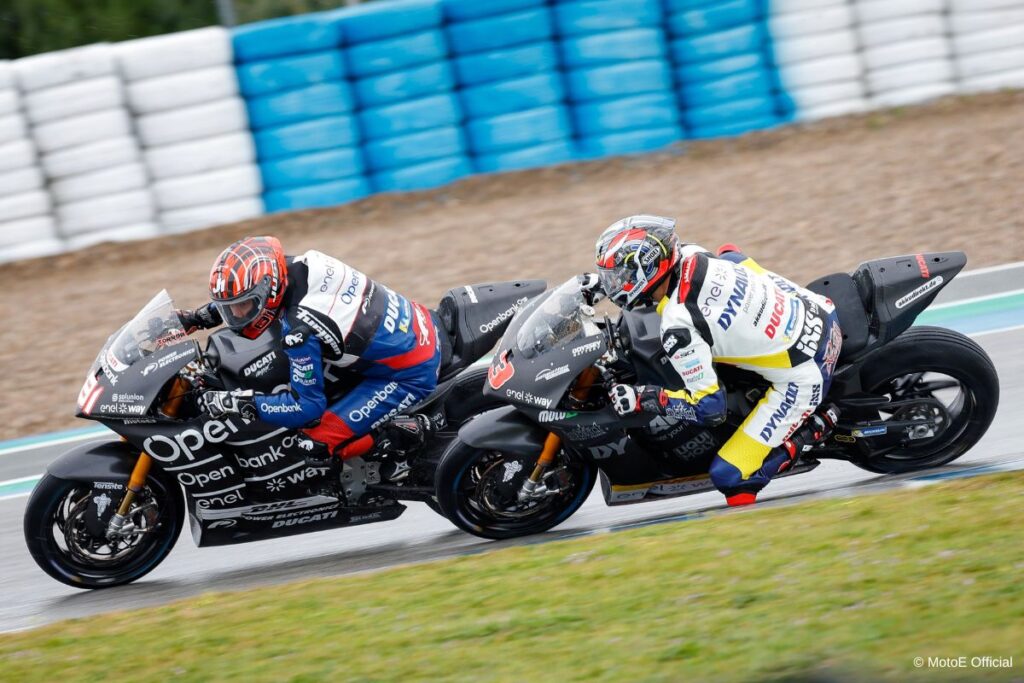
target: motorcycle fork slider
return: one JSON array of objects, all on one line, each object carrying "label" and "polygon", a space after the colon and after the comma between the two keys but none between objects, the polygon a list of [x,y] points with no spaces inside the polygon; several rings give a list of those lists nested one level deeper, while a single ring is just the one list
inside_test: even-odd
[{"label": "motorcycle fork slider", "polygon": [[549,433],[546,438],[543,448],[535,467],[530,475],[529,480],[535,484],[538,483],[543,473],[554,461],[561,444],[561,439],[557,434]]},{"label": "motorcycle fork slider", "polygon": [[[108,534],[116,534],[123,527],[132,504],[137,494],[141,492],[146,482],[152,462],[152,457],[143,451],[136,462],[129,479],[126,492],[115,514],[110,521]],[[172,417],[177,416],[182,402],[189,389],[188,382],[181,377],[177,377],[170,391],[169,396],[163,407],[164,413]]]},{"label": "motorcycle fork slider", "polygon": [[[529,478],[528,483],[524,482],[524,488],[534,488],[539,483],[544,471],[554,463],[558,451],[561,445],[561,439],[556,433],[548,433],[538,460]],[[585,398],[590,388],[600,376],[600,372],[594,367],[588,367],[580,375],[571,393],[574,399],[581,400]]]}]

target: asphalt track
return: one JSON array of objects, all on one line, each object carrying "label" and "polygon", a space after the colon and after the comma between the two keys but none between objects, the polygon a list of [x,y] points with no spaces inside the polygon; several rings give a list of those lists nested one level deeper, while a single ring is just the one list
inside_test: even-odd
[{"label": "asphalt track", "polygon": [[[490,542],[465,534],[421,504],[410,503],[408,511],[397,521],[230,547],[196,549],[187,530],[163,564],[136,584],[102,591],[79,591],[54,581],[38,569],[24,547],[20,525],[28,492],[42,470],[72,441],[81,440],[81,433],[52,437],[0,444],[0,609],[0,631],[20,630],[67,618],[160,604],[210,591],[234,590],[316,577],[332,576],[495,549],[509,545],[539,542],[697,516],[723,507],[719,494],[702,494],[655,503],[608,508],[597,489],[572,519],[548,534],[509,542]],[[820,495],[850,495],[894,486],[996,470],[1024,468],[1024,451],[1019,438],[1020,405],[1024,398],[1024,290],[1024,277],[1017,270],[1009,279],[1001,272],[997,286],[977,284],[962,288],[959,302],[949,302],[927,313],[922,322],[941,324],[972,334],[993,358],[1001,379],[1000,408],[992,427],[977,447],[950,466],[912,477],[879,476],[864,472],[847,463],[827,461],[811,473],[773,482],[761,497],[767,504]]]}]

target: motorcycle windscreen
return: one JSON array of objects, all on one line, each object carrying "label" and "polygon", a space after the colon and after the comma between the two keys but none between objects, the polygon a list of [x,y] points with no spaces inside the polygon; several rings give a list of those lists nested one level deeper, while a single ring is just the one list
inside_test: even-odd
[{"label": "motorcycle windscreen", "polygon": [[594,310],[586,304],[580,284],[576,278],[572,278],[545,296],[534,300],[520,315],[522,322],[508,329],[499,348],[513,348],[516,354],[524,358],[533,358],[560,347],[564,347],[575,341],[602,333],[594,321]]}]

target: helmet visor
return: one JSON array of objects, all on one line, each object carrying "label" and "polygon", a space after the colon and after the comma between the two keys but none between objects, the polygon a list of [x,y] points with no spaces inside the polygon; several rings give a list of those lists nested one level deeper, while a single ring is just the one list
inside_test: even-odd
[{"label": "helmet visor", "polygon": [[602,289],[611,300],[617,305],[628,308],[642,292],[646,283],[646,279],[642,271],[623,265],[608,268],[598,267],[598,274]]},{"label": "helmet visor", "polygon": [[270,283],[269,278],[264,278],[261,282],[248,291],[231,299],[212,301],[221,315],[226,325],[236,332],[242,329],[257,319],[263,311],[269,298],[270,290]]}]

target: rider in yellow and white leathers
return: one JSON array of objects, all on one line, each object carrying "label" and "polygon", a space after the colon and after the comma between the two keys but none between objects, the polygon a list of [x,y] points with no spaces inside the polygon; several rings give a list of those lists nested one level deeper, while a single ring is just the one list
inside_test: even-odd
[{"label": "rider in yellow and white leathers", "polygon": [[640,215],[620,220],[604,231],[597,243],[598,278],[584,278],[619,306],[656,305],[661,318],[662,345],[684,386],[675,387],[616,385],[610,395],[619,414],[648,412],[708,425],[720,424],[726,418],[726,394],[713,364],[730,364],[759,374],[772,383],[762,399],[714,458],[709,475],[731,505],[750,504],[773,476],[790,467],[801,450],[823,439],[836,421],[834,408],[815,413],[826,394],[843,339],[832,301],[763,268],[731,246],[724,247],[717,256],[694,244],[679,244],[672,219]]}]

